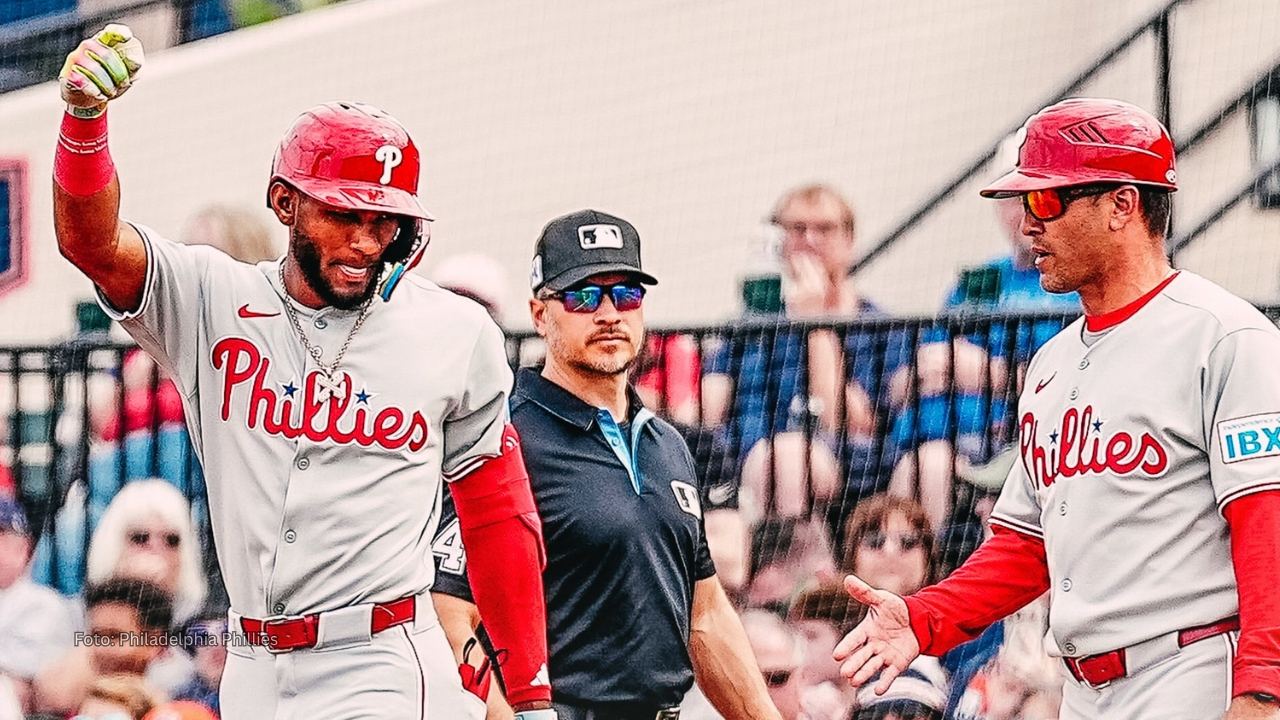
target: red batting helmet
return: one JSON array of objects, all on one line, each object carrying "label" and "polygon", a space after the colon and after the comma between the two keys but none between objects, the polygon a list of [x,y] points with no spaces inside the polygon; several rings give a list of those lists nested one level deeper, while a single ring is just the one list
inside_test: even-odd
[{"label": "red batting helmet", "polygon": [[980,191],[984,197],[1006,197],[1031,191],[1097,183],[1134,183],[1173,191],[1177,189],[1174,144],[1167,130],[1154,116],[1136,106],[1116,100],[1088,98],[1073,98],[1051,105],[1029,118],[1019,132],[1022,136],[1016,168]]},{"label": "red batting helmet", "polygon": [[276,152],[270,182],[281,180],[318,201],[342,208],[390,213],[402,217],[401,230],[383,255],[383,261],[390,264],[380,279],[379,294],[387,300],[403,275],[418,263],[429,239],[424,223],[434,218],[422,208],[417,197],[420,169],[420,154],[407,131],[397,120],[375,107],[359,103],[337,102],[319,105],[304,112],[289,129]]},{"label": "red batting helmet", "polygon": [[417,196],[420,166],[419,152],[403,126],[383,111],[366,104],[339,102],[319,105],[304,112],[286,133],[274,157],[271,180],[283,180],[314,199],[338,207],[389,213],[425,220],[432,219],[419,203]]}]

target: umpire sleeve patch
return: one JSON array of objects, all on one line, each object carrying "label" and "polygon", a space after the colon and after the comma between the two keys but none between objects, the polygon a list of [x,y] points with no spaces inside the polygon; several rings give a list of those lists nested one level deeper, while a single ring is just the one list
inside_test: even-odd
[{"label": "umpire sleeve patch", "polygon": [[695,517],[702,518],[702,513],[698,490],[692,485],[688,483],[680,481],[672,481],[671,486],[678,505],[685,512]]},{"label": "umpire sleeve patch", "polygon": [[1280,455],[1280,413],[1271,413],[1224,420],[1217,423],[1216,428],[1223,462],[1228,464],[1252,459]]}]

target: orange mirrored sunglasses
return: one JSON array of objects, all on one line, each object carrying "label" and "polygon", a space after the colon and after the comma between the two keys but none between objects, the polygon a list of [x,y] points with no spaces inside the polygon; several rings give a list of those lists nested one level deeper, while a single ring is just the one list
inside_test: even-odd
[{"label": "orange mirrored sunglasses", "polygon": [[1066,204],[1060,192],[1056,189],[1046,189],[1029,191],[1023,195],[1023,202],[1024,206],[1032,216],[1042,221],[1054,220],[1065,212]]},{"label": "orange mirrored sunglasses", "polygon": [[1029,191],[1022,195],[1024,206],[1031,215],[1041,221],[1050,221],[1062,216],[1071,202],[1082,197],[1093,195],[1099,195],[1115,189],[1118,185],[1089,185],[1064,188],[1054,188]]}]

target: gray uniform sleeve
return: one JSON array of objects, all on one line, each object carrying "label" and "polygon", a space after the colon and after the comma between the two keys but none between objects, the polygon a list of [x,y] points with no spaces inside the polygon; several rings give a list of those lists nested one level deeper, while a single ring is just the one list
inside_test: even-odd
[{"label": "gray uniform sleeve", "polygon": [[1012,467],[991,515],[990,522],[1037,538],[1043,538],[1043,529],[1041,523],[1041,509],[1037,494],[1032,490],[1031,482],[1023,467],[1020,456]]},{"label": "gray uniform sleeve", "polygon": [[[1017,454],[1003,485],[999,496],[991,514],[990,523],[1043,539],[1043,530],[1041,516],[1042,508],[1031,478],[1027,471],[1015,440],[1014,452]],[[1027,377],[1033,377],[1029,369]]]},{"label": "gray uniform sleeve", "polygon": [[138,308],[126,311],[115,308],[97,290],[98,302],[108,316],[120,323],[136,342],[166,369],[184,396],[190,395],[195,389],[198,361],[199,322],[205,277],[212,248],[181,245],[163,238],[145,226],[134,225],[144,240],[147,257],[143,294]]},{"label": "gray uniform sleeve", "polygon": [[446,482],[458,479],[475,469],[486,460],[500,455],[502,433],[509,420],[508,399],[514,378],[507,359],[504,338],[499,328],[486,316],[474,348],[462,392],[443,424],[443,441],[444,455],[442,473]]},{"label": "gray uniform sleeve", "polygon": [[1258,492],[1280,489],[1280,379],[1275,364],[1280,355],[1280,333],[1270,328],[1248,328],[1230,333],[1221,340],[1210,353],[1203,383],[1203,408],[1211,481],[1219,511],[1234,499]]},{"label": "gray uniform sleeve", "polygon": [[436,572],[432,592],[437,592],[474,603],[466,568],[466,553],[454,504],[451,495],[446,491],[443,500],[440,521],[431,545]]}]

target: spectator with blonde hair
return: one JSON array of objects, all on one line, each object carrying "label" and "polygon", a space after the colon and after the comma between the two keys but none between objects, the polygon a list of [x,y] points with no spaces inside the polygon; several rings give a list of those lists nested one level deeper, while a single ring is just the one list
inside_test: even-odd
[{"label": "spectator with blonde hair", "polygon": [[189,245],[205,245],[217,248],[234,259],[250,264],[277,259],[282,253],[282,249],[270,235],[269,227],[258,215],[243,208],[221,204],[212,204],[199,210],[188,219],[180,235],[183,243]]},{"label": "spectator with blonde hair", "polygon": [[170,378],[151,357],[137,348],[122,353],[118,376],[104,372],[92,373],[88,379],[89,454],[86,470],[71,486],[56,516],[54,531],[42,537],[33,562],[33,576],[70,596],[83,591],[86,537],[100,523],[104,512],[121,486],[133,480],[164,479],[193,497],[192,516],[207,518],[203,475],[186,428],[180,394]]},{"label": "spectator with blonde hair", "polygon": [[200,610],[209,591],[188,501],[177,488],[163,480],[149,479],[131,482],[122,489],[109,504],[92,536],[88,556],[87,579],[90,584],[99,584],[112,577],[132,577],[151,581],[173,597],[174,623],[181,623],[191,618]]},{"label": "spectator with blonde hair", "polygon": [[[92,587],[116,579],[136,579],[152,583],[167,596],[172,604],[172,626],[176,628],[192,618],[200,611],[208,594],[208,585],[189,503],[180,491],[168,481],[154,478],[129,482],[111,500],[94,530],[89,546],[85,583]],[[191,657],[174,648],[165,646],[148,667],[148,680],[168,697],[188,684],[196,674]]]}]

